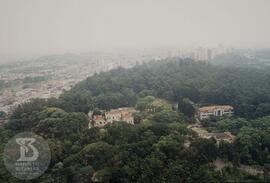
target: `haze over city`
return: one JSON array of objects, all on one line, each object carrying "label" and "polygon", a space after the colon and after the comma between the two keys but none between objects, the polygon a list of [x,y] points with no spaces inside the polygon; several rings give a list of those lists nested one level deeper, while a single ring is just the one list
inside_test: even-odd
[{"label": "haze over city", "polygon": [[220,183],[231,182],[270,183],[270,0],[0,0],[0,183],[38,182],[43,183],[196,183]]},{"label": "haze over city", "polygon": [[270,1],[266,0],[228,0],[224,1],[218,0],[139,0],[116,0],[112,1],[98,0],[29,0],[25,1],[11,0],[0,0],[0,57],[4,57],[21,55],[50,54],[58,54],[70,52],[84,52],[103,49],[126,48],[180,47],[201,46],[211,47],[220,44],[241,48],[265,48],[270,47],[270,39],[269,35],[270,29],[270,10],[269,12]]}]

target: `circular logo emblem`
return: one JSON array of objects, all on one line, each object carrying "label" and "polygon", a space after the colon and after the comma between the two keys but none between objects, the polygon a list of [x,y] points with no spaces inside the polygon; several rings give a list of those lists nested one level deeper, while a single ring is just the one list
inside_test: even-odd
[{"label": "circular logo emblem", "polygon": [[44,173],[47,169],[50,163],[51,157],[51,153],[48,145],[46,141],[42,137],[32,133],[28,132],[20,133],[9,140],[5,147],[4,152],[4,163],[8,171],[14,176],[19,179],[24,180],[29,180],[34,179],[38,177]]}]

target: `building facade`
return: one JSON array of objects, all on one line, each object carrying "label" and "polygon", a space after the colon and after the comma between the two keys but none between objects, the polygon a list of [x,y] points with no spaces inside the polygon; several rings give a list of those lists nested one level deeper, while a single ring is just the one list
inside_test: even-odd
[{"label": "building facade", "polygon": [[210,117],[211,116],[220,117],[224,115],[229,115],[229,116],[233,114],[233,107],[229,105],[216,105],[212,106],[207,106],[199,108],[198,112],[198,116],[200,120],[206,119]]},{"label": "building facade", "polygon": [[106,112],[102,115],[93,115],[92,120],[91,119],[92,124],[90,125],[97,127],[102,127],[106,125],[115,121],[123,121],[129,124],[134,124],[134,120],[133,113],[137,111],[132,107],[127,107],[125,108],[111,109],[111,110]]}]

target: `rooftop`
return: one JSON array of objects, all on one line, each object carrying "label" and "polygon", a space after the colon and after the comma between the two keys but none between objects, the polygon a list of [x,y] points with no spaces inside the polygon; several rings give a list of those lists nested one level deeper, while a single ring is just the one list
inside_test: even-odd
[{"label": "rooftop", "polygon": [[215,111],[217,109],[222,109],[226,112],[232,111],[233,109],[233,107],[229,105],[214,105],[210,106],[207,106],[199,108],[199,112],[207,113],[211,113]]},{"label": "rooftop", "polygon": [[121,113],[129,113],[130,112],[131,113],[137,111],[132,107],[127,107],[123,108],[113,109],[107,112],[106,111],[106,115]]}]

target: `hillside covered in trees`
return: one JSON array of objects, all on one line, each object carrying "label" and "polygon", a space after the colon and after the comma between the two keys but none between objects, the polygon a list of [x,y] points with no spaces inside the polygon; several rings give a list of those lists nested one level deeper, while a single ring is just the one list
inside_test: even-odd
[{"label": "hillside covered in trees", "polygon": [[[53,99],[45,100],[37,99],[18,107],[11,116],[9,121],[0,131],[1,140],[0,152],[3,152],[4,144],[10,137],[19,132],[26,131],[31,131],[45,138],[50,146],[52,157],[49,169],[41,177],[31,182],[90,182],[94,181],[107,182],[236,182],[269,182],[270,144],[270,72],[268,67],[258,68],[222,66],[201,62],[172,58],[162,61],[146,63],[130,69],[118,69],[94,75],[79,83],[69,91],[62,94],[59,99]],[[194,132],[187,127],[193,117],[194,113],[184,112],[181,105],[189,101],[195,106],[214,104],[228,104],[234,106],[235,112],[234,117],[208,121],[215,131],[229,131],[236,135],[235,143],[222,142],[218,145],[214,139],[202,139]],[[139,112],[135,115],[135,126],[118,121],[101,129],[97,128],[88,128],[88,122],[87,112],[92,111],[106,110],[127,106],[135,106]],[[0,168],[0,182],[21,182],[9,174],[1,161]],[[264,173],[260,175],[250,174],[238,168],[241,164],[259,166]],[[213,163],[217,158],[230,162],[233,166],[227,166],[220,170],[216,169]],[[153,106],[155,100],[164,101],[152,111],[147,110],[149,105]],[[179,110],[170,107],[176,103],[180,104]]]},{"label": "hillside covered in trees", "polygon": [[72,90],[62,95],[60,99],[62,107],[69,111],[89,112],[87,110],[96,108],[107,109],[125,106],[133,106],[136,102],[138,96],[144,96],[149,95],[165,99],[172,102],[177,102],[184,98],[188,98],[192,101],[199,104],[229,104],[235,107],[237,116],[252,118],[265,116],[270,114],[269,108],[270,104],[270,76],[269,67],[257,68],[240,67],[236,68],[232,66],[224,67],[211,65],[206,63],[196,62],[189,60],[180,60],[176,58],[153,63],[150,63],[130,69],[119,69],[93,76],[75,86]]}]

